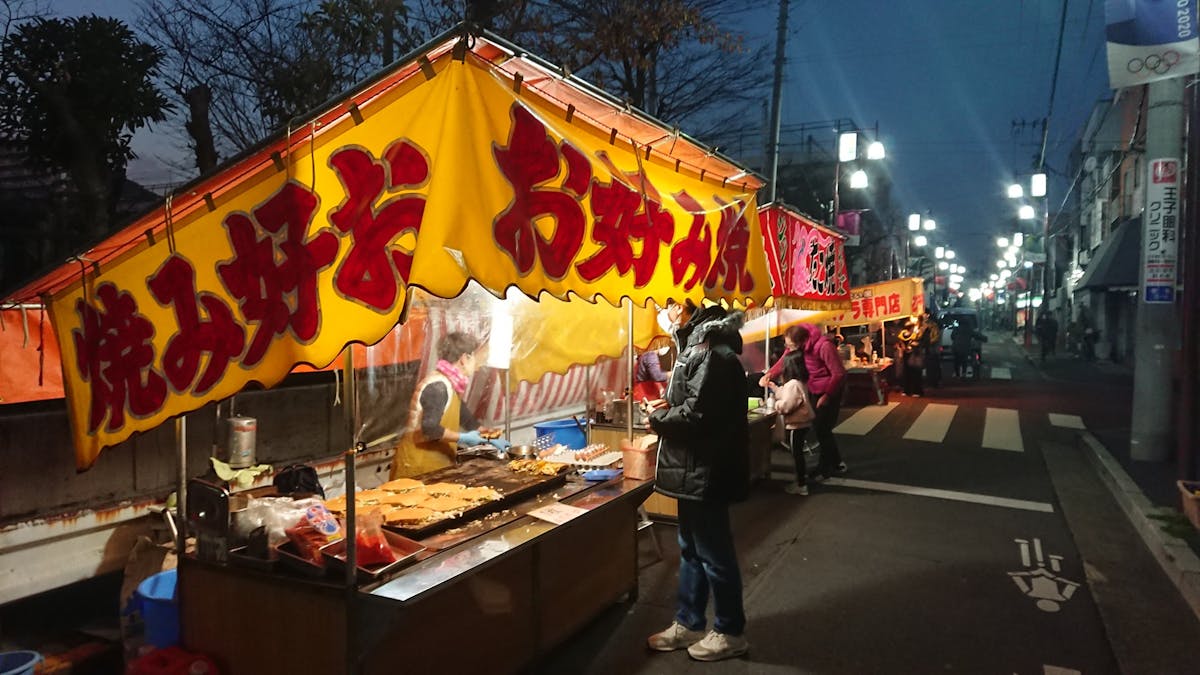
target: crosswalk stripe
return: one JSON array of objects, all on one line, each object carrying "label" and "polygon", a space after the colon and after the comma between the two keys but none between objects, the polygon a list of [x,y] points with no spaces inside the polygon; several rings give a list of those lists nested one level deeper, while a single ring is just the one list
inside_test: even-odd
[{"label": "crosswalk stripe", "polygon": [[1010,368],[1004,367],[992,367],[990,370],[992,380],[993,379],[1011,380],[1012,376]]},{"label": "crosswalk stripe", "polygon": [[824,482],[825,485],[880,491],[958,501],[1015,509],[1047,513],[1054,513],[1053,504],[962,492],[854,479],[831,477]]},{"label": "crosswalk stripe", "polygon": [[868,433],[893,410],[898,406],[899,402],[892,402],[882,406],[873,405],[864,407],[846,419],[834,429],[834,433],[850,435],[857,435],[862,436]]},{"label": "crosswalk stripe", "polygon": [[1020,430],[1018,410],[995,408],[988,407],[986,413],[982,446],[986,448],[1023,452],[1024,448]]},{"label": "crosswalk stripe", "polygon": [[1049,413],[1049,421],[1054,426],[1073,429],[1078,429],[1082,430],[1086,428],[1081,417],[1076,415]]},{"label": "crosswalk stripe", "polygon": [[955,405],[931,403],[927,405],[915,422],[910,427],[903,437],[904,439],[934,442],[939,443],[943,441],[956,412],[959,406]]}]

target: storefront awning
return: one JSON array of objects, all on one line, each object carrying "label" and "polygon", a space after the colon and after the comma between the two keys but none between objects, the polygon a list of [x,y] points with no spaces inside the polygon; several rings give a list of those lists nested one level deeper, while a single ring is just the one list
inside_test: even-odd
[{"label": "storefront awning", "polygon": [[578,298],[609,304],[716,300],[761,305],[771,294],[763,240],[755,224],[758,180],[753,174],[613,98],[506,43],[482,36],[469,41],[452,34],[414,54],[412,58],[215,173],[174,193],[163,206],[9,299],[46,301],[62,356],[62,370],[79,469],[92,465],[101,449],[254,384],[272,387],[298,364],[326,365],[349,343],[376,344],[403,316],[414,287],[446,299],[458,296],[473,282],[499,298],[514,288],[528,297]]},{"label": "storefront awning", "polygon": [[1125,290],[1136,290],[1139,285],[1139,268],[1141,248],[1141,216],[1125,219],[1100,245],[1083,275],[1073,289],[1077,292],[1087,289],[1120,291]]}]

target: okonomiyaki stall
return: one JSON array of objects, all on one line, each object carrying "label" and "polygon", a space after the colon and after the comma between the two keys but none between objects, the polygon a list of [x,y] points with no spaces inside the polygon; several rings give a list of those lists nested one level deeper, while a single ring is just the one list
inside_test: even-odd
[{"label": "okonomiyaki stall", "polygon": [[[173,195],[165,205],[43,281],[59,345],[78,467],[85,470],[104,448],[169,421],[176,425],[182,467],[185,414],[255,383],[271,388],[299,363],[323,368],[341,355],[346,375],[346,489],[354,491],[356,453],[397,433],[381,421],[390,405],[368,381],[386,368],[359,368],[352,344],[375,345],[407,321],[426,320],[407,332],[428,339],[436,330],[431,302],[412,300],[417,290],[461,304],[457,320],[499,352],[509,323],[499,298],[525,296],[591,313],[597,347],[576,339],[556,359],[588,364],[608,348],[629,348],[653,303],[687,299],[759,304],[771,293],[762,238],[752,224],[759,181],[739,167],[603,93],[495,38],[443,36],[306,122]],[[229,673],[308,672],[511,672],[526,665],[636,586],[636,508],[650,492],[650,482],[619,478],[592,483],[567,478],[560,467],[538,459],[520,470],[484,455],[394,484],[385,500],[345,499],[345,524],[318,516],[312,530],[330,525],[330,550],[298,567],[239,565],[220,552],[181,558],[178,590],[183,646],[213,655]],[[436,498],[453,497],[434,488],[454,482],[477,497],[460,501],[449,529],[423,519],[384,519],[379,546],[398,560],[366,569],[360,524],[377,519],[362,509],[376,503],[403,508],[417,484]],[[527,381],[557,365],[521,366],[518,358],[508,368],[528,367]],[[345,574],[331,575],[318,562],[327,561]],[[422,364],[435,360],[426,344]]]}]

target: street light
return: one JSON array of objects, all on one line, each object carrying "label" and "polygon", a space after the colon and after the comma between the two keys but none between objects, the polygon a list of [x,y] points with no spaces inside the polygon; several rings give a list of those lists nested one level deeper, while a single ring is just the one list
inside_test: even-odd
[{"label": "street light", "polygon": [[874,160],[880,160],[885,158],[886,154],[884,146],[880,141],[874,141],[868,145],[867,155],[867,159]]},{"label": "street light", "polygon": [[856,132],[847,132],[839,134],[839,141],[838,162],[850,162],[857,158],[857,149],[858,137]]},{"label": "street light", "polygon": [[935,221],[931,218],[924,220],[922,224],[923,229],[927,231],[932,231],[936,229],[936,225]]},{"label": "street light", "polygon": [[860,169],[853,172],[850,177],[850,187],[853,189],[865,189],[868,185],[868,177],[865,171]]},{"label": "street light", "polygon": [[1024,234],[1019,232],[1013,235],[1013,246],[1019,249],[1019,248],[1023,246],[1024,240]]},{"label": "street light", "polygon": [[954,259],[956,254],[953,250],[946,250],[945,253],[945,257],[948,259]]},{"label": "street light", "polygon": [[911,231],[919,231],[921,226],[921,215],[913,213],[909,215],[908,220],[908,229]]},{"label": "street light", "polygon": [[918,247],[922,247],[927,246],[928,242],[927,238],[923,235],[918,235],[913,238],[913,244]]},{"label": "street light", "polygon": [[945,248],[941,246],[935,247],[935,258],[939,259],[939,260],[945,257]]},{"label": "street light", "polygon": [[1009,246],[1009,240],[1005,237],[998,237],[996,241],[999,248],[1005,248]]},{"label": "street light", "polygon": [[1047,193],[1047,175],[1044,173],[1036,173],[1031,176],[1031,186],[1030,195],[1033,197],[1044,197]]},{"label": "street light", "polygon": [[1009,186],[1007,193],[1008,197],[1012,199],[1019,199],[1023,197],[1024,193],[1022,185],[1013,183]]},{"label": "street light", "polygon": [[[834,173],[833,198],[830,217],[831,225],[835,230],[839,227],[840,201],[840,193],[841,171],[843,163],[856,161],[858,157],[858,146],[859,136],[856,131],[838,133],[838,150]],[[868,177],[864,170],[860,169],[853,172],[849,178],[849,186],[853,189],[865,189],[868,185]],[[878,140],[868,144],[866,158],[870,160],[882,159],[885,155],[884,147]]]},{"label": "street light", "polygon": [[1022,205],[1019,209],[1018,213],[1020,220],[1031,220],[1035,218],[1035,211],[1032,205]]},{"label": "street light", "polygon": [[941,270],[945,270],[949,269],[949,263],[945,262],[946,261],[942,261],[938,263],[938,269]]}]

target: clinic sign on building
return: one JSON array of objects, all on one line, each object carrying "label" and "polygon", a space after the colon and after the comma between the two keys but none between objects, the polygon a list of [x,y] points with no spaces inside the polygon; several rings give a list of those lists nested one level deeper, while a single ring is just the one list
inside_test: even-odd
[{"label": "clinic sign on building", "polygon": [[1180,160],[1176,158],[1154,159],[1149,162],[1149,178],[1147,182],[1147,207],[1144,213],[1143,271],[1142,301],[1146,303],[1173,303],[1175,299],[1180,205]]}]

